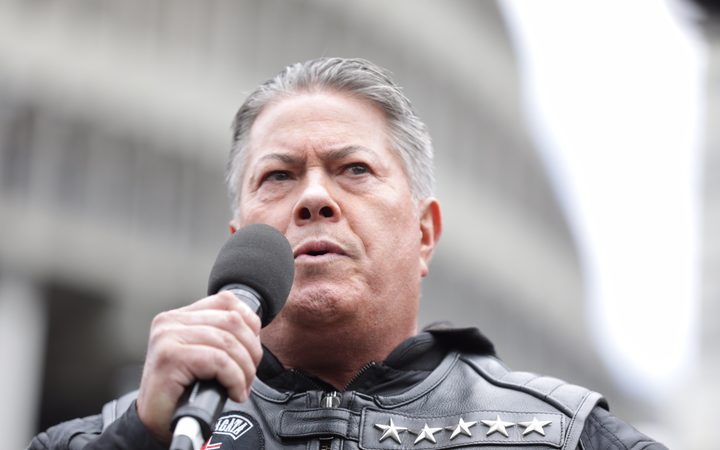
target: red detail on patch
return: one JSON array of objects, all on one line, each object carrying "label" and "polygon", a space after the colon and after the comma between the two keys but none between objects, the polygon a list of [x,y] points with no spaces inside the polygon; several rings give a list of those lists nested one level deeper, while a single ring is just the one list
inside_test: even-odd
[{"label": "red detail on patch", "polygon": [[222,444],[221,442],[217,443],[212,443],[212,435],[209,440],[201,447],[201,450],[216,450],[221,448]]}]

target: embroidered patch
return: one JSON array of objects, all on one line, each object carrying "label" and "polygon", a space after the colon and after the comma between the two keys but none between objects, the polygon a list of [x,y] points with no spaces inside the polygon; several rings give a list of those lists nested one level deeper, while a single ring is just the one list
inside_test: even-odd
[{"label": "embroidered patch", "polygon": [[243,412],[233,411],[222,414],[216,423],[212,435],[202,448],[201,450],[264,450],[264,437],[257,421],[249,415]]}]

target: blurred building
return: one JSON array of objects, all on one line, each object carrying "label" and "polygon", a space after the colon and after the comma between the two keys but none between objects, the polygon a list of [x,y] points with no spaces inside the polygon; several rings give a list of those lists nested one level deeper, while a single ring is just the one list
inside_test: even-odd
[{"label": "blurred building", "polygon": [[693,417],[714,417],[717,413],[720,396],[720,313],[720,236],[720,129],[717,125],[720,121],[720,4],[711,0],[693,0],[699,7],[698,25],[703,32],[707,53],[707,66],[705,80],[705,102],[704,107],[702,184],[703,206],[701,268],[701,304],[699,365],[691,371],[685,386],[677,390],[674,404],[665,411],[665,420],[675,424],[684,431],[686,448],[701,449],[710,449],[718,446],[706,427],[684,414],[677,414],[678,411],[692,411]]},{"label": "blurred building", "polygon": [[364,57],[391,69],[429,127],[435,140],[439,197],[444,207],[445,232],[423,293],[421,326],[440,319],[478,327],[494,341],[501,357],[514,368],[550,374],[604,392],[617,414],[631,421],[652,422],[663,418],[651,405],[621,397],[599,361],[585,322],[583,279],[574,242],[541,160],[524,130],[518,90],[518,74],[503,20],[494,2],[457,1],[367,2],[214,0],[206,2],[134,1],[59,2],[16,0],[0,3],[0,339],[0,349],[7,368],[0,376],[0,394],[11,401],[0,421],[11,448],[21,448],[32,434],[62,420],[97,412],[103,403],[137,385],[151,319],[156,313],[203,297],[208,270],[228,232],[229,210],[222,179],[230,141],[230,122],[246,93],[289,63],[324,55]]}]

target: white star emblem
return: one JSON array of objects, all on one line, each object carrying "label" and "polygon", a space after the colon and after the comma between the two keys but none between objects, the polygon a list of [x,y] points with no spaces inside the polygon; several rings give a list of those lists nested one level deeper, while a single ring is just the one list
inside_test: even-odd
[{"label": "white star emblem", "polygon": [[452,440],[460,434],[463,434],[471,437],[472,435],[469,428],[476,425],[477,423],[476,421],[470,422],[465,422],[461,417],[457,426],[456,427],[450,426],[446,427],[446,430],[453,430],[451,435],[450,440]]},{"label": "white star emblem", "polygon": [[387,438],[390,437],[398,443],[401,443],[401,440],[399,436],[399,432],[407,431],[407,427],[399,427],[394,424],[392,418],[389,421],[389,425],[375,424],[375,427],[379,429],[384,431],[378,442],[381,442]]},{"label": "white star emblem", "polygon": [[526,427],[525,431],[523,432],[523,436],[524,436],[534,431],[544,436],[545,434],[543,427],[550,425],[553,421],[540,421],[534,416],[532,422],[520,422],[519,425]]},{"label": "white star emblem", "polygon": [[489,427],[490,427],[486,434],[486,435],[490,435],[494,432],[499,432],[508,438],[508,434],[506,428],[507,427],[511,427],[515,425],[515,423],[502,421],[498,414],[495,420],[482,420],[482,423]]},{"label": "white star emblem", "polygon": [[441,428],[430,428],[426,422],[414,443],[415,444],[423,440],[427,440],[433,443],[437,443],[434,437],[434,433],[435,433],[443,429]]}]

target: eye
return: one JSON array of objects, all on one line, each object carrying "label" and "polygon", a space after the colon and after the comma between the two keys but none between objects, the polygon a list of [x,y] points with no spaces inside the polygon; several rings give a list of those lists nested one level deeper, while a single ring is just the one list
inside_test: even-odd
[{"label": "eye", "polygon": [[278,170],[274,170],[264,175],[261,181],[261,184],[267,181],[276,182],[285,181],[290,179],[292,177],[288,171]]},{"label": "eye", "polygon": [[345,166],[343,170],[353,175],[361,175],[365,174],[370,173],[370,169],[367,164],[361,163],[352,163]]}]

